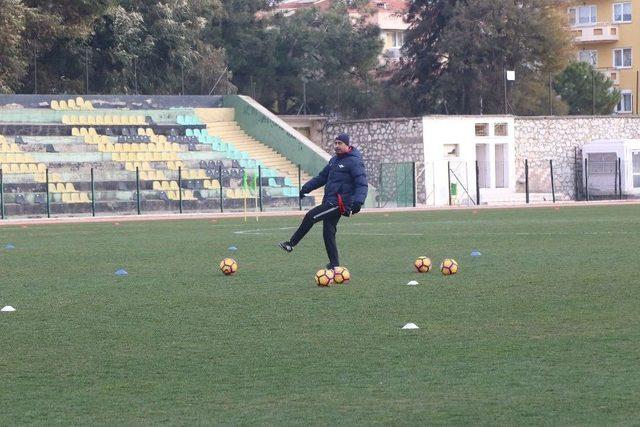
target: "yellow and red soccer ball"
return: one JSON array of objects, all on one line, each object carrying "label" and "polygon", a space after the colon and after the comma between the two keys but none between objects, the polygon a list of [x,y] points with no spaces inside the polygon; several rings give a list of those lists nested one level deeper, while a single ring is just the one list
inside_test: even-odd
[{"label": "yellow and red soccer ball", "polygon": [[431,259],[425,256],[420,256],[415,260],[414,265],[415,269],[420,273],[426,273],[432,270],[432,263]]},{"label": "yellow and red soccer ball", "polygon": [[458,271],[458,262],[453,259],[444,259],[440,265],[440,270],[442,274],[447,276],[456,274]]},{"label": "yellow and red soccer ball", "polygon": [[220,263],[220,269],[224,275],[231,275],[235,273],[238,269],[238,265],[236,261],[234,259],[230,258],[224,258]]},{"label": "yellow and red soccer ball", "polygon": [[335,275],[333,269],[320,269],[315,275],[315,280],[317,285],[321,287],[325,287],[329,286],[333,281]]},{"label": "yellow and red soccer ball", "polygon": [[348,269],[344,267],[338,266],[333,269],[334,273],[334,275],[333,282],[337,284],[345,284],[349,282],[350,278],[350,273]]}]

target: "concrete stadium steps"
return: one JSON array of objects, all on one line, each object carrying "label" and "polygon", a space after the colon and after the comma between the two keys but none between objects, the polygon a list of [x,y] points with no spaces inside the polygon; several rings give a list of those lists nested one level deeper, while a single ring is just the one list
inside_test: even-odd
[{"label": "concrete stadium steps", "polygon": [[195,108],[194,111],[197,116],[204,122],[233,122],[235,119],[235,112],[234,108]]},{"label": "concrete stadium steps", "polygon": [[[298,167],[286,158],[271,148],[261,143],[244,132],[237,122],[233,121],[214,121],[212,122],[205,122],[208,134],[220,137],[223,141],[232,145],[237,149],[248,153],[251,158],[259,160],[267,167],[274,169],[287,176],[297,187],[299,183],[298,176]],[[323,197],[323,190],[319,189],[310,194],[318,204]],[[305,172],[301,173],[302,184],[312,178]]]}]

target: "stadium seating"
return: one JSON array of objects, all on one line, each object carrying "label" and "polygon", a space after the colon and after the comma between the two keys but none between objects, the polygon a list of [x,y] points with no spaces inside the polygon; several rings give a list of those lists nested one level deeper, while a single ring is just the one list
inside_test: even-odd
[{"label": "stadium seating", "polygon": [[[228,121],[232,113],[224,113],[224,122],[213,121],[188,108],[133,110],[110,108],[95,108],[91,102],[80,97],[50,100],[49,108],[29,108],[0,112],[0,123],[19,124],[21,134],[0,135],[0,166],[3,176],[4,201],[9,214],[42,214],[42,204],[49,200],[55,213],[89,213],[94,195],[96,209],[113,212],[130,211],[138,199],[145,210],[174,210],[176,201],[181,200],[186,208],[193,210],[219,209],[222,202],[225,209],[243,209],[243,199],[258,197],[260,188],[265,205],[274,208],[298,207],[298,168],[269,148],[248,137],[234,121]],[[303,181],[310,178],[303,173]]]}]

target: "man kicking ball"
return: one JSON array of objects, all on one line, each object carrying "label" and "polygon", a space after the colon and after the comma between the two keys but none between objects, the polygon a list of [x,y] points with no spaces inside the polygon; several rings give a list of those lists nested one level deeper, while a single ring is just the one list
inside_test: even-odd
[{"label": "man kicking ball", "polygon": [[319,174],[304,185],[300,192],[300,198],[318,188],[324,186],[324,197],[322,203],[308,211],[299,227],[289,241],[279,243],[280,248],[290,253],[317,221],[323,221],[323,237],[329,261],[327,268],[332,269],[340,265],[338,251],[335,238],[338,221],[342,215],[347,216],[358,213],[367,196],[368,186],[365,169],[360,152],[350,145],[350,137],[345,133],[339,133],[334,142],[335,155],[331,158],[328,164]]}]

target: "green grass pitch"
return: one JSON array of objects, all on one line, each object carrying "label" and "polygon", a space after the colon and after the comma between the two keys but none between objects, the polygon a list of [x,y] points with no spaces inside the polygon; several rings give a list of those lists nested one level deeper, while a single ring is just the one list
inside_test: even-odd
[{"label": "green grass pitch", "polygon": [[[289,236],[301,218],[229,219],[36,226],[0,228],[0,306],[13,305],[17,312],[0,314],[0,415],[2,424],[73,425],[205,424],[284,425],[425,425],[635,424],[640,417],[640,206],[614,206],[365,214],[341,220],[337,236],[342,258],[353,275],[350,284],[318,289],[313,274],[326,263],[320,223],[290,255],[275,246]],[[461,264],[459,274],[446,278],[437,271],[422,275],[412,271],[413,260],[423,254],[437,262],[451,256]],[[239,273],[227,278],[218,271],[219,260],[230,254],[239,262]],[[408,322],[416,323],[420,330],[400,330]],[[128,270],[127,278],[113,275],[119,267]],[[405,286],[409,280],[419,280],[420,286]],[[231,244],[239,249],[232,255],[227,249]],[[483,255],[471,258],[474,249]]]}]

